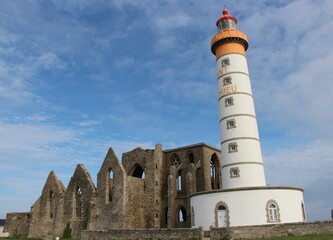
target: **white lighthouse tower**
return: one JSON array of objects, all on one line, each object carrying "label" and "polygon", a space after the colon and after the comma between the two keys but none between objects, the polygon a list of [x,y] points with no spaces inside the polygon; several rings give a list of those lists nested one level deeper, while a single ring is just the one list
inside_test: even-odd
[{"label": "white lighthouse tower", "polygon": [[237,21],[234,17],[229,15],[228,10],[224,8],[222,17],[216,23],[219,31],[213,38],[211,44],[212,53],[216,55],[217,67],[218,97],[220,116],[220,127],[222,158],[222,183],[224,189],[237,187],[262,186],[266,185],[261,153],[260,143],[255,112],[250,80],[245,52],[248,47],[248,41],[246,35],[236,29]]},{"label": "white lighthouse tower", "polygon": [[213,227],[221,227],[301,222],[306,221],[303,196],[303,189],[297,187],[275,186],[267,186],[266,184],[254,104],[246,56],[246,51],[248,47],[248,39],[244,33],[236,29],[237,19],[229,14],[228,10],[224,9],[221,16],[217,21],[218,32],[211,41],[211,51],[216,56],[218,91],[218,99],[220,115],[220,126],[222,161],[222,190],[194,193],[190,198],[194,222],[193,227],[202,227],[206,229]]}]

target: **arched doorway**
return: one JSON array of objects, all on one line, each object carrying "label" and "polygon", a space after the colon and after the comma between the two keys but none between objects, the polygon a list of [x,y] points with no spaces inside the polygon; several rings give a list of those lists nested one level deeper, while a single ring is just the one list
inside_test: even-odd
[{"label": "arched doorway", "polygon": [[218,209],[218,227],[226,227],[228,226],[227,221],[227,211],[225,207],[223,206],[219,206]]},{"label": "arched doorway", "polygon": [[219,228],[227,227],[230,226],[229,217],[229,210],[227,204],[221,201],[217,203],[215,209],[215,226]]}]

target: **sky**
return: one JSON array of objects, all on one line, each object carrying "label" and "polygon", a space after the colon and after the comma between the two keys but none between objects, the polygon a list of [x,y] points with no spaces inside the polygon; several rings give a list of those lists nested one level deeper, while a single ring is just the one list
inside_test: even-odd
[{"label": "sky", "polygon": [[333,85],[332,81],[333,47],[333,0],[228,0],[182,1],[170,0],[142,1],[118,0],[48,0],[0,0],[0,177],[0,218],[5,218],[7,212],[28,211],[40,195],[49,172],[53,170],[66,187],[78,163],[84,163],[96,185],[96,177],[109,147],[113,148],[120,160],[122,153],[138,147],[153,149],[155,144],[160,143],[167,149],[203,142],[218,148],[220,143],[215,57],[210,50],[210,40],[218,32],[215,23],[226,3],[230,14],[238,18],[238,29],[246,33],[249,39],[247,56],[260,136],[267,183],[272,186],[295,186],[303,188],[308,221],[331,219],[330,212],[333,207]]}]

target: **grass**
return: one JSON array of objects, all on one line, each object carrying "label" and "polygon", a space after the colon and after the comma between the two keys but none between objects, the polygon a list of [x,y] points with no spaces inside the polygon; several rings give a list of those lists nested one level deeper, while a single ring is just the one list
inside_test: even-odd
[{"label": "grass", "polygon": [[[333,234],[331,235],[327,235],[309,236],[297,236],[279,237],[269,238],[265,238],[265,240],[333,240]],[[35,239],[17,238],[4,238],[0,237],[0,240],[42,240],[40,239]],[[259,239],[253,239],[256,240],[263,240],[263,238]],[[71,240],[69,239],[60,239],[63,240]]]},{"label": "grass", "polygon": [[[26,238],[19,238],[21,237],[16,238],[2,237],[0,237],[0,240],[41,240],[43,239],[29,238],[30,239]],[[60,240],[71,240],[73,239],[68,239],[60,238]]]},{"label": "grass", "polygon": [[[280,237],[268,238],[265,240],[333,240],[333,235],[319,235],[317,236],[296,236]],[[258,238],[257,240],[259,240]]]}]

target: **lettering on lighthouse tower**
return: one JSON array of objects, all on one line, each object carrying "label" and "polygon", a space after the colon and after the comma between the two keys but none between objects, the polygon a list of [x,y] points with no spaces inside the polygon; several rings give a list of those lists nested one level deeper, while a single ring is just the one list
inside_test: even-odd
[{"label": "lettering on lighthouse tower", "polygon": [[218,95],[218,99],[222,98],[223,96],[237,92],[237,85],[229,85],[231,86],[227,86],[219,90]]}]

